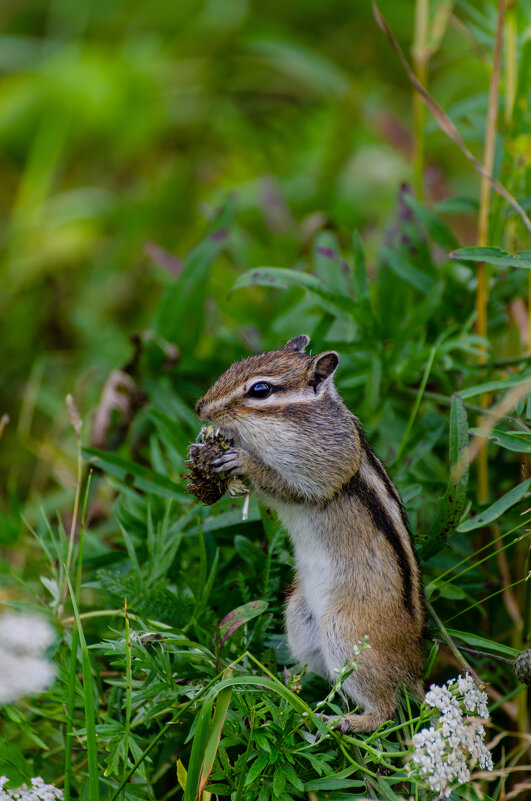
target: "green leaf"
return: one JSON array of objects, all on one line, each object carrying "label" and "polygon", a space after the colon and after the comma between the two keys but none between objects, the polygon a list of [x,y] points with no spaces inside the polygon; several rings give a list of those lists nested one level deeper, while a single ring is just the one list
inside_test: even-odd
[{"label": "green leaf", "polygon": [[356,297],[358,300],[370,303],[370,292],[367,274],[366,262],[362,239],[358,231],[355,231],[353,235],[354,263],[355,265],[353,275],[353,280]]},{"label": "green leaf", "polygon": [[192,613],[192,600],[188,597],[180,598],[171,590],[167,587],[165,581],[161,580],[148,584],[141,575],[133,571],[125,574],[103,570],[98,570],[97,577],[102,588],[111,598],[115,605],[122,606],[126,598],[129,609],[136,614],[146,618],[159,620],[176,628],[182,628],[188,621]]},{"label": "green leaf", "polygon": [[469,645],[484,648],[487,650],[503,654],[509,657],[516,657],[519,653],[518,649],[513,648],[477,635],[448,628],[447,633],[453,638],[461,639]]},{"label": "green leaf", "polygon": [[286,773],[282,765],[277,765],[274,772],[273,781],[273,791],[276,796],[280,796],[283,792],[285,787],[287,778]]},{"label": "green leaf", "polygon": [[366,384],[365,398],[364,401],[366,413],[370,414],[371,410],[377,407],[380,401],[380,397],[382,381],[382,374],[383,370],[382,361],[378,354],[374,354],[370,358],[368,377]]},{"label": "green leaf", "polygon": [[[311,719],[311,711],[307,704],[290,690],[279,680],[274,680],[266,676],[256,675],[243,675],[220,680],[210,691],[208,697],[213,698],[222,690],[226,687],[238,685],[248,686],[256,688],[265,688],[279,695],[292,706],[296,713],[307,716]],[[318,718],[314,720],[316,725],[320,722]]]},{"label": "green leaf", "polygon": [[446,198],[436,204],[435,208],[438,213],[451,214],[477,214],[479,206],[477,199],[464,196],[456,196],[452,197]]},{"label": "green leaf", "polygon": [[258,571],[262,570],[266,560],[266,555],[249,540],[248,538],[241,535],[236,535],[234,538],[234,542],[235,548],[239,556]]},{"label": "green leaf", "polygon": [[463,533],[476,529],[489,524],[500,517],[504,512],[527,496],[531,485],[531,478],[516,486],[488,508],[476,516],[462,523],[457,529],[458,532]]},{"label": "green leaf", "polygon": [[468,427],[466,410],[462,400],[458,394],[453,395],[450,414],[450,440],[449,445],[450,475],[446,492],[440,503],[438,513],[428,536],[428,540],[419,551],[421,559],[426,560],[443,547],[449,535],[454,532],[462,516],[466,503],[466,494],[468,482],[469,469],[468,464],[460,476],[456,472],[460,455],[468,444]]},{"label": "green leaf", "polygon": [[414,196],[408,193],[404,193],[403,197],[405,202],[411,209],[417,217],[427,229],[435,242],[441,246],[444,250],[450,251],[458,246],[457,240],[449,228],[430,211],[423,206]]},{"label": "green leaf", "polygon": [[186,787],[184,792],[183,801],[197,801],[203,761],[210,735],[210,726],[214,701],[214,696],[208,695],[204,701],[196,719],[196,727],[190,757],[186,782]]},{"label": "green leaf", "polygon": [[332,290],[347,297],[350,293],[351,273],[350,267],[341,254],[339,243],[336,235],[329,231],[323,231],[318,234],[314,243],[313,256],[317,276],[323,280]]},{"label": "green leaf", "polygon": [[433,288],[434,280],[423,272],[410,264],[405,258],[403,254],[395,250],[384,248],[382,252],[382,256],[389,267],[394,273],[404,281],[423,293],[426,294]]},{"label": "green leaf", "polygon": [[260,775],[264,769],[268,765],[269,759],[268,754],[264,753],[265,754],[261,754],[253,761],[245,779],[244,786],[247,786],[253,783]]},{"label": "green leaf", "polygon": [[462,399],[466,399],[489,392],[501,391],[522,384],[528,383],[531,391],[531,380],[529,376],[521,376],[523,375],[512,378],[498,381],[490,381],[465,389],[459,391],[459,394]]},{"label": "green leaf", "polygon": [[[229,687],[219,693],[213,717],[211,724],[210,733],[205,749],[203,762],[201,770],[199,785],[198,797],[202,798],[202,792],[206,784],[211,773],[217,751],[222,731],[232,694],[232,687]],[[226,670],[227,674],[231,674],[230,668]]]},{"label": "green leaf", "polygon": [[292,765],[285,764],[284,768],[288,782],[301,792],[304,792],[305,790],[303,782],[301,781]]},{"label": "green leaf", "polygon": [[218,647],[222,647],[229,637],[241,626],[247,623],[254,618],[262,614],[268,607],[268,603],[261,600],[257,600],[245,604],[233,610],[224,617],[219,624],[215,637],[218,639]]},{"label": "green leaf", "polygon": [[528,252],[523,252],[512,254],[499,248],[491,247],[467,247],[455,249],[449,254],[451,258],[466,261],[481,262],[495,265],[519,267],[527,269],[531,269],[531,257]]},{"label": "green leaf", "polygon": [[25,783],[29,785],[33,774],[32,767],[15,744],[7,742],[4,738],[0,737],[0,776],[6,776],[9,781],[7,787],[12,788],[18,787]]},{"label": "green leaf", "polygon": [[242,521],[242,508],[233,509],[217,514],[210,515],[201,521],[201,526],[204,533],[215,531],[237,525],[244,526],[260,519],[260,512],[257,500],[251,497],[249,505],[248,515],[246,521]]},{"label": "green leaf", "polygon": [[391,364],[396,364],[402,351],[406,349],[406,354],[415,335],[418,336],[419,331],[425,328],[426,323],[440,306],[444,291],[444,283],[441,281],[435,284],[431,290],[421,302],[416,304],[412,312],[402,323],[394,338],[393,348],[389,360]]},{"label": "green leaf", "polygon": [[306,792],[313,791],[324,791],[331,790],[348,789],[358,787],[365,787],[365,784],[363,780],[341,778],[331,776],[320,779],[312,780],[305,783],[304,787]]},{"label": "green leaf", "polygon": [[440,595],[447,599],[456,600],[460,600],[465,598],[468,596],[462,588],[448,582],[444,584],[440,590]]},{"label": "green leaf", "polygon": [[264,732],[259,730],[256,727],[253,731],[253,738],[260,750],[271,752],[271,745],[267,736]]},{"label": "green leaf", "polygon": [[145,492],[163,497],[176,499],[182,502],[187,500],[187,496],[178,490],[177,486],[163,474],[150,470],[107,451],[87,447],[83,449],[83,454],[90,463],[99,467],[122,481],[128,486],[132,486]]},{"label": "green leaf", "polygon": [[470,433],[480,437],[484,437],[492,441],[496,444],[510,451],[520,453],[531,453],[531,432],[517,431],[504,431],[497,429],[493,429],[490,431],[479,428],[470,428]]},{"label": "green leaf", "polygon": [[283,38],[279,35],[271,35],[266,33],[247,37],[247,46],[255,56],[259,56],[265,60],[273,74],[284,73],[289,85],[294,81],[301,84],[319,96],[341,98],[348,94],[350,90],[350,79],[338,65],[336,60],[328,58],[315,48],[306,47],[296,38]]},{"label": "green leaf", "polygon": [[369,339],[374,339],[378,330],[378,321],[375,315],[372,306],[366,264],[365,255],[361,238],[357,230],[353,235],[354,264],[353,279],[354,296],[357,304],[356,317],[356,321],[360,326],[365,336]]},{"label": "green leaf", "polygon": [[164,293],[159,302],[154,326],[158,333],[167,340],[175,343],[188,354],[194,350],[202,330],[209,274],[213,264],[226,244],[227,230],[232,220],[234,212],[234,203],[230,199],[216,219],[209,234],[186,256],[182,273]]},{"label": "green leaf", "polygon": [[242,274],[237,278],[231,291],[246,287],[259,285],[279,289],[286,289],[294,286],[305,290],[318,301],[321,307],[335,316],[350,318],[353,314],[355,305],[353,300],[336,291],[327,283],[316,276],[288,268],[274,267],[258,267]]},{"label": "green leaf", "polygon": [[156,410],[150,410],[149,417],[153,422],[162,440],[167,443],[183,458],[187,453],[187,448],[189,444],[189,437],[184,433],[181,425],[167,415],[160,411]]}]

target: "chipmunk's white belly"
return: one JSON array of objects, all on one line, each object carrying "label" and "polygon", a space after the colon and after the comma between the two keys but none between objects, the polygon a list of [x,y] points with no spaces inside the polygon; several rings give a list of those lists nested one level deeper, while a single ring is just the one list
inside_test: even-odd
[{"label": "chipmunk's white belly", "polygon": [[317,522],[315,507],[285,503],[275,500],[271,504],[276,511],[281,522],[288,532],[293,543],[297,573],[306,602],[308,607],[317,621],[321,619],[328,607],[330,599],[330,590],[332,586],[332,570],[330,558]]}]

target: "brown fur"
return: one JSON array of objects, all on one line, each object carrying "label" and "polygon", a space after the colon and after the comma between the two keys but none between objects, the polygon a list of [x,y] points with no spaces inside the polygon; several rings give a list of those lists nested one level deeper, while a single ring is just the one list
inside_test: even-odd
[{"label": "brown fur", "polygon": [[[332,382],[339,358],[333,351],[313,357],[302,352],[310,340],[301,334],[280,350],[249,357],[232,365],[197,403],[197,415],[220,427],[222,433],[235,439],[235,446],[213,463],[217,470],[238,475],[276,511],[295,545],[296,583],[285,608],[288,640],[293,656],[333,682],[338,668],[353,657],[353,646],[368,633],[371,648],[361,653],[358,668],[344,683],[346,692],[365,713],[346,715],[340,723],[341,730],[367,731],[375,729],[394,714],[396,689],[403,681],[420,694],[425,617],[420,575],[404,511],[397,492],[383,466],[368,445],[355,416],[344,406]],[[268,399],[257,399],[247,395],[254,382],[266,380],[274,389]]]}]

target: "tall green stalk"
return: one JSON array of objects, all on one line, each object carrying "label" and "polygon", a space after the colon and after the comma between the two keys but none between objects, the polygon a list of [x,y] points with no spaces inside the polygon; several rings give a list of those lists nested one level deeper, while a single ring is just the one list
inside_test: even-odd
[{"label": "tall green stalk", "polygon": [[[505,0],[499,0],[496,39],[493,66],[490,84],[484,150],[483,165],[487,173],[492,174],[493,170],[496,138],[499,98],[499,90],[505,7]],[[477,270],[477,290],[476,294],[477,334],[483,338],[487,339],[487,312],[488,290],[486,265],[480,261]],[[480,248],[488,245],[488,234],[490,214],[491,183],[482,175],[480,190],[480,202],[477,243]],[[487,504],[489,495],[488,458],[487,443],[486,440],[478,455],[478,502]],[[481,405],[486,408],[490,401],[486,394],[482,399]],[[480,362],[485,362],[487,358],[486,350],[479,356]]]},{"label": "tall green stalk", "polygon": [[[414,63],[415,74],[420,83],[427,89],[429,53],[428,46],[429,0],[416,0],[414,39],[412,54]],[[414,152],[413,160],[414,174],[414,185],[417,197],[421,202],[424,198],[424,139],[425,117],[425,104],[423,99],[416,90],[413,94],[413,118]]]}]

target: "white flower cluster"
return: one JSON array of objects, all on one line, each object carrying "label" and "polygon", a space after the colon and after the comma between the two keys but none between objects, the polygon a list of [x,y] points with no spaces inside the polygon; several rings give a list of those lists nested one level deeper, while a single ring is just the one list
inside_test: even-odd
[{"label": "white flower cluster", "polygon": [[493,770],[492,758],[484,743],[485,729],[478,719],[470,716],[476,714],[482,718],[488,718],[487,695],[479,689],[470,675],[451,680],[444,686],[431,685],[429,692],[425,696],[425,703],[440,713],[428,729],[423,729],[412,737],[415,751],[409,764],[409,771],[424,780],[430,788],[445,796],[449,795],[453,785],[467,782],[470,777],[470,765],[477,763],[482,769]]},{"label": "white flower cluster", "polygon": [[48,623],[41,618],[13,612],[7,612],[0,617],[0,704],[10,703],[26,695],[41,692],[53,682],[55,675],[54,667],[45,657],[44,651],[55,639],[54,631]]},{"label": "white flower cluster", "polygon": [[0,801],[54,801],[64,798],[63,791],[51,785],[45,784],[41,777],[31,779],[31,789],[27,785],[14,789],[3,789],[8,779],[4,776],[0,778]]}]

